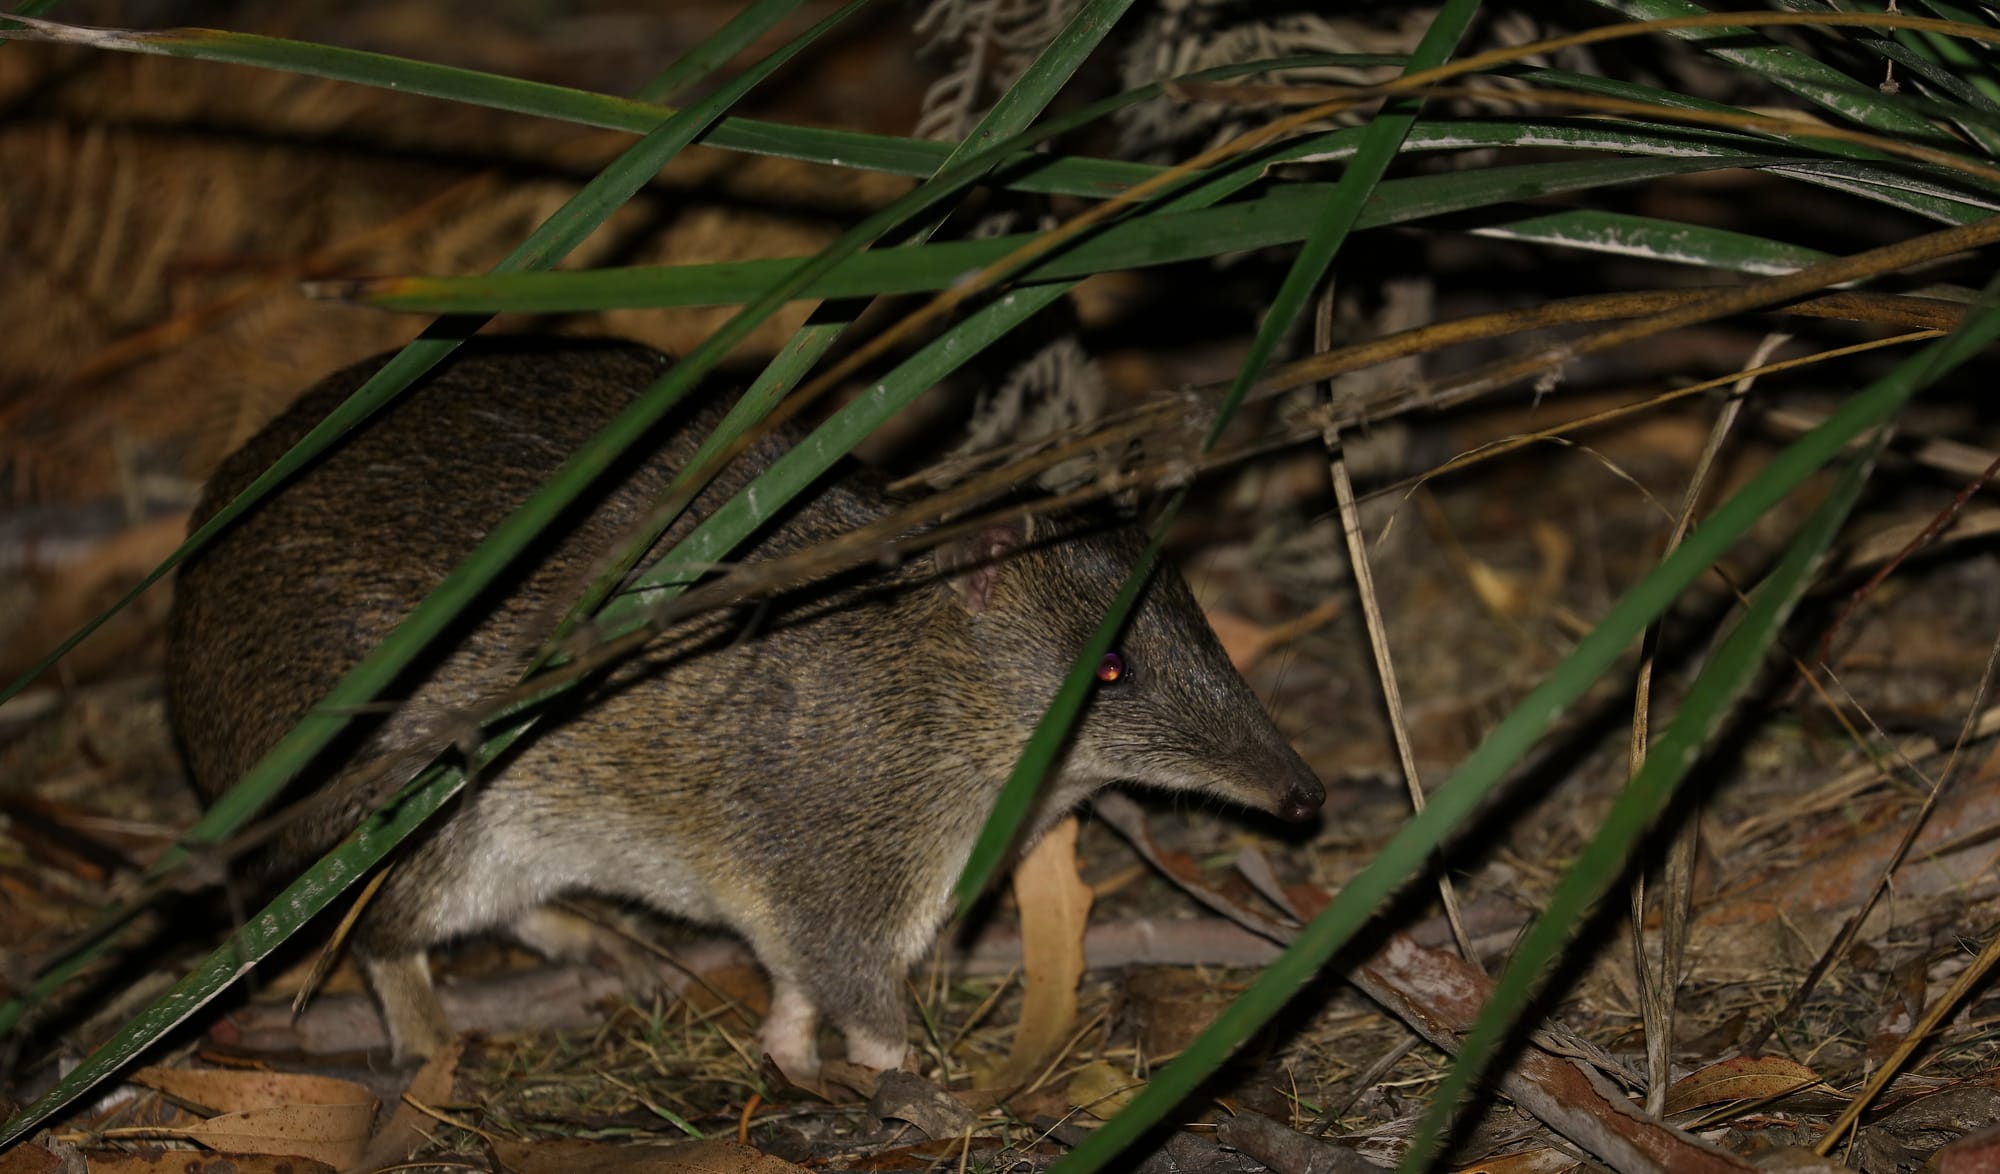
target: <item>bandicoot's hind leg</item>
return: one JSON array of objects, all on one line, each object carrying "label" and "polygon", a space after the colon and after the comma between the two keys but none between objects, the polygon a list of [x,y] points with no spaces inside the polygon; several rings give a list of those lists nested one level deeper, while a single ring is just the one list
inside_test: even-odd
[{"label": "bandicoot's hind leg", "polygon": [[467,811],[396,860],[356,925],[353,942],[356,959],[381,1007],[395,1060],[405,1062],[434,1054],[456,1037],[433,988],[427,952],[438,943],[517,922],[544,902],[543,879],[532,870],[505,867],[510,854],[490,842],[478,813]]}]

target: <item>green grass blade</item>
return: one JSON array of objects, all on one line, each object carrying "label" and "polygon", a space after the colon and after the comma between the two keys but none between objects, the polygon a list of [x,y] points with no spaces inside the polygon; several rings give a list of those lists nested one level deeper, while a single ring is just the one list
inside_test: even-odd
[{"label": "green grass blade", "polygon": [[[1862,145],[1820,138],[1810,144],[1814,159],[1773,171],[1898,207],[1944,223],[1965,223],[1983,217],[1996,201],[1989,189],[1964,175],[1892,158]],[[1743,109],[1621,80],[1540,68],[1507,70],[1508,75],[1558,88],[1710,113],[1745,114]],[[1733,150],[1768,151],[1775,141],[1766,136],[1697,128],[1681,128],[1641,122],[1596,120],[1583,120],[1615,136],[1634,126],[1690,137],[1686,149],[1727,152]],[[1632,150],[1652,149],[1652,133],[1633,142]]]},{"label": "green grass blade", "polygon": [[[1708,113],[1745,114],[1750,112],[1739,107],[1624,80],[1546,68],[1508,70],[1511,75],[1564,89],[1655,104],[1670,109],[1683,109]],[[1813,154],[1883,163],[1894,162],[1893,157],[1865,145],[1832,139],[1815,139],[1812,144]],[[1770,141],[1768,136],[1745,132],[1738,132],[1759,141]],[[1852,85],[1843,78],[1843,84]]]},{"label": "green grass blade", "polygon": [[1640,258],[1674,264],[1702,266],[1763,275],[1789,273],[1831,258],[1826,252],[1732,231],[1615,212],[1575,211],[1534,217],[1473,230],[1475,235]]},{"label": "green grass blade", "polygon": [[1067,744],[1069,733],[1096,683],[1096,668],[1111,649],[1133,607],[1155,571],[1172,520],[1186,499],[1185,487],[1169,496],[1149,534],[1149,541],[1095,629],[1090,634],[1044,712],[993,805],[953,890],[961,917],[980,898],[1019,837],[1038,789]]},{"label": "green grass blade", "polygon": [[[823,255],[757,261],[457,278],[437,277],[397,279],[390,291],[355,298],[358,302],[389,309],[441,312],[571,312],[598,309],[726,304],[749,300],[783,277],[795,277]],[[1122,221],[1018,273],[1017,282],[1071,281],[1105,271],[1177,263],[1302,241],[1336,185],[1303,183],[1284,186],[1263,197],[1220,207],[1161,213]],[[1355,226],[1362,229],[1409,223],[1516,201],[1722,169],[1769,165],[1778,160],[1766,158],[1643,158],[1497,166],[1476,171],[1385,181],[1360,213]],[[941,290],[1035,239],[1032,233],[856,254],[827,266],[794,288],[800,298],[842,298]]]},{"label": "green grass blade", "polygon": [[[1854,440],[1883,425],[1915,389],[1917,372],[1907,363],[1834,411],[1822,424],[1782,450],[1643,579],[1626,592],[1562,662],[1490,732],[1418,813],[1223,1013],[1123,1111],[1063,1161],[1094,1170],[1182,1100],[1227,1059],[1236,1042],[1262,1026],[1356,934],[1490,794],[1548,728],[1591,687],[1674,601],[1746,532]],[[1937,347],[1950,347],[1920,373],[1933,380],[2000,336],[2000,311],[1986,310]]]},{"label": "green grass blade", "polygon": [[1861,492],[1890,418],[1910,397],[2000,338],[2000,311],[1988,309],[1971,318],[1961,330],[1919,352],[1848,405],[1852,418],[1840,433],[1853,440],[1872,433],[1866,458],[1851,460],[1832,491],[1801,528],[1748,607],[1719,642],[1673,718],[1596,833],[1568,869],[1544,910],[1519,946],[1427,1110],[1402,1169],[1421,1170],[1448,1128],[1453,1112],[1526,1009],[1575,928],[1623,872],[1635,843],[1652,827],[1720,723],[1749,684]]},{"label": "green grass blade", "polygon": [[[649,132],[668,111],[652,103],[364,51],[203,28],[139,32],[89,28],[39,21],[17,31],[0,30],[0,40],[50,40],[81,43],[103,50],[166,56],[290,72],[637,134]],[[954,151],[948,144],[910,138],[789,125],[733,116],[718,122],[703,139],[705,146],[919,178],[935,175]],[[998,160],[1010,190],[1102,198],[1152,176],[1159,168],[1110,160],[1033,155],[1023,151]],[[1377,64],[1378,55],[1332,55],[1203,72],[1196,77],[1236,76],[1246,71],[1302,62]]]},{"label": "green grass blade", "polygon": [[[1201,444],[1204,454],[1212,449],[1253,383],[1262,373],[1282,336],[1300,319],[1314,291],[1321,286],[1338,250],[1357,227],[1361,227],[1364,214],[1417,118],[1421,104],[1419,100],[1403,100],[1388,106],[1368,125],[1357,150],[1323,208],[1273,300],[1209,432]],[[1411,57],[1411,71],[1433,68],[1446,63],[1477,11],[1479,0],[1445,0]]]},{"label": "green grass blade", "polygon": [[[1525,80],[1538,79],[1559,88],[1649,102],[1672,108],[1736,114],[1752,113],[1742,108],[1676,94],[1666,97],[1667,92],[1619,79],[1595,77],[1554,70],[1516,69],[1503,72]],[[2000,110],[1989,106],[1982,98],[1973,104],[1937,100],[1933,98],[1905,93],[1895,97],[1908,115],[1957,122],[1989,132],[2000,129]],[[1865,145],[1824,138],[1815,142],[1826,153],[1878,160],[1894,159]],[[1869,96],[1881,94],[1879,89],[1861,86],[1851,81],[1847,85]],[[1740,132],[1757,142],[1770,142],[1769,136],[1755,132]]]},{"label": "green grass blade", "polygon": [[[1957,103],[1990,114],[2000,114],[2000,103],[1940,62],[1940,53],[1931,46],[1957,46],[1957,42],[1945,37],[1928,43],[1916,37],[1908,30],[1893,30],[1893,36],[1877,32],[1863,25],[1846,30],[1846,35],[1856,44],[1907,71],[1928,88]],[[1852,0],[1838,0],[1834,3],[1793,5],[1798,11],[1838,11],[1860,14],[1876,11]],[[1977,60],[1961,49],[1954,56],[1959,64],[1970,64]],[[1976,24],[1991,24],[1987,21],[1972,20]]]},{"label": "green grass blade", "polygon": [[1964,225],[1983,219],[2000,209],[2000,196],[1968,192],[1914,178],[1897,179],[1884,175],[1879,169],[1837,162],[1788,166],[1774,170],[1805,182],[1854,195],[1880,205],[1895,208],[1947,225]]},{"label": "green grass blade", "polygon": [[[1759,31],[1732,29],[1676,29],[1667,34],[1699,45],[1706,52],[1738,68],[1759,75],[1775,85],[1852,122],[1882,134],[1953,147],[1957,140],[1888,95],[1864,86],[1831,67],[1786,46],[1773,44]],[[1635,22],[1701,14],[1710,11],[1689,0],[1593,0],[1598,5]]]}]

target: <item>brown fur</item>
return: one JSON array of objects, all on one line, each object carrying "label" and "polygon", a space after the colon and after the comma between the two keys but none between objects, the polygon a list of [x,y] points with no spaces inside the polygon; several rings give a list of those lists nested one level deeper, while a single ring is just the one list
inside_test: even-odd
[{"label": "brown fur", "polygon": [[[621,896],[742,933],[772,974],[775,994],[765,1045],[795,1075],[815,1068],[814,1015],[824,1012],[848,1034],[850,1059],[894,1064],[905,1046],[902,977],[935,933],[952,880],[1045,705],[1141,549],[1136,532],[1066,527],[1047,543],[1001,528],[891,570],[842,577],[675,629],[580,700],[568,702],[405,852],[358,928],[355,947],[383,1005],[399,1055],[423,1054],[447,1038],[424,960],[427,948],[456,936],[509,925],[532,943],[564,940],[539,907],[568,890]],[[196,780],[212,796],[229,787],[566,456],[660,375],[671,360],[642,346],[545,341],[474,344],[251,514],[183,568],[169,631],[172,709]],[[612,472],[392,694],[414,703],[366,720],[303,781],[317,797],[280,837],[272,863],[294,868],[327,849],[411,772],[458,712],[510,684],[587,575],[652,502],[720,414],[707,404],[662,427],[645,453]],[[1229,665],[1182,580],[1168,570],[1156,576],[1121,639],[1128,679],[1097,690],[1038,809],[1036,832],[1099,787],[1120,780],[1209,793],[1298,820],[1318,808],[1325,794]],[[882,517],[894,504],[869,472],[845,466],[764,531],[744,557],[763,558],[802,548]],[[219,469],[194,517],[199,525],[380,366],[380,358],[336,374],[310,391]],[[717,478],[673,533],[681,535],[797,438],[769,439]]]}]

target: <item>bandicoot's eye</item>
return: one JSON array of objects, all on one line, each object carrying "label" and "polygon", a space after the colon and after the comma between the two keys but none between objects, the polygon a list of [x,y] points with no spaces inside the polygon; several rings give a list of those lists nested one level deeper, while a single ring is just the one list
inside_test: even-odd
[{"label": "bandicoot's eye", "polygon": [[1102,684],[1115,684],[1124,680],[1127,670],[1125,660],[1119,652],[1111,651],[1104,654],[1096,670],[1096,679]]}]

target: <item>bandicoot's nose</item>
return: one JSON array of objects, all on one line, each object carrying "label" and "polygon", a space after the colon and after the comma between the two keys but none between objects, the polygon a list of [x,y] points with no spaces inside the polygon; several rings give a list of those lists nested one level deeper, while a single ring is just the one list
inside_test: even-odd
[{"label": "bandicoot's nose", "polygon": [[1323,805],[1326,795],[1323,785],[1315,778],[1309,777],[1294,781],[1279,803],[1276,813],[1279,817],[1291,822],[1302,822],[1311,818]]}]

